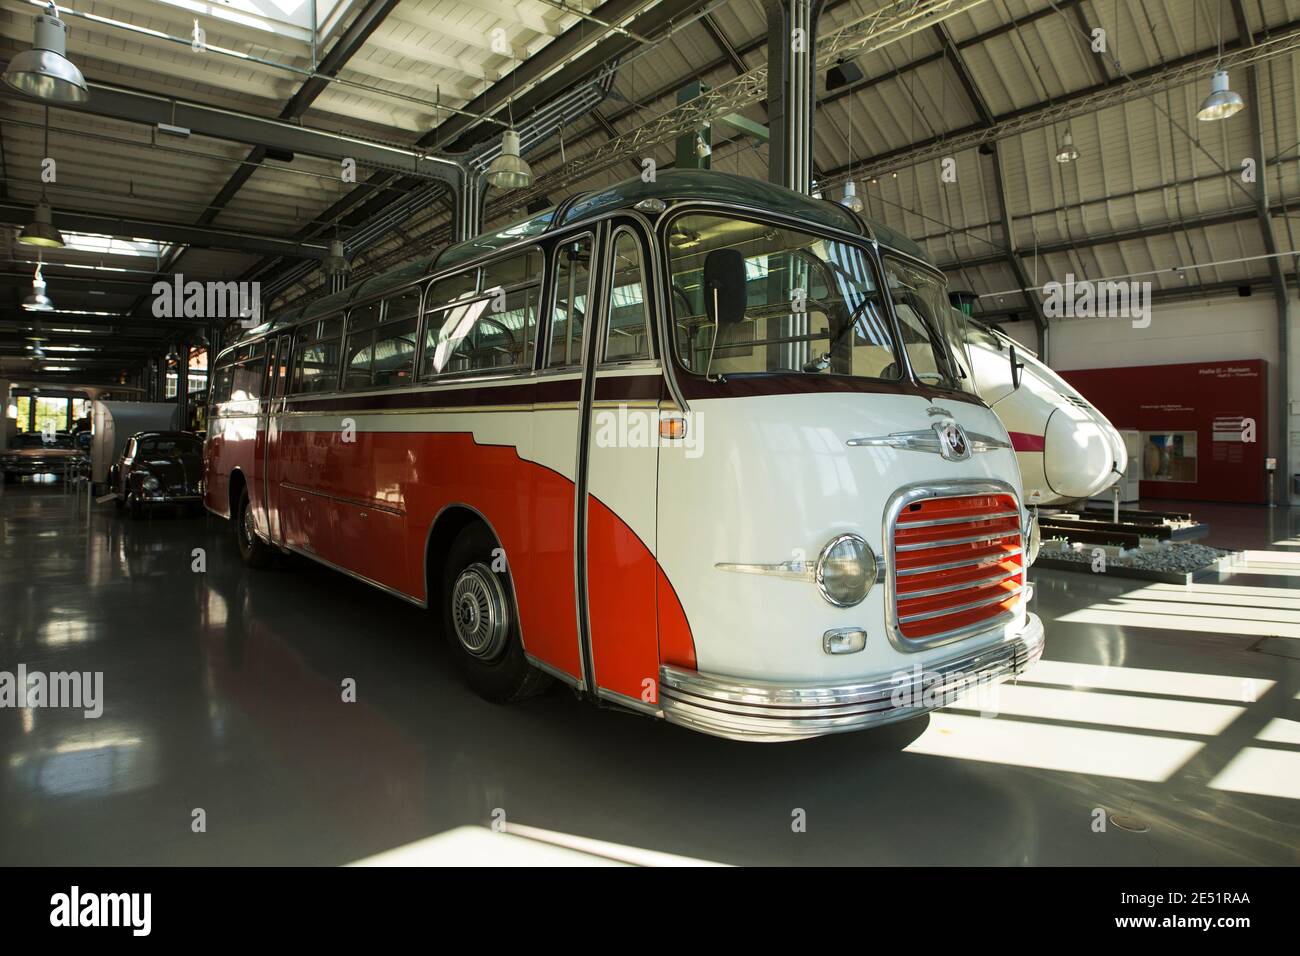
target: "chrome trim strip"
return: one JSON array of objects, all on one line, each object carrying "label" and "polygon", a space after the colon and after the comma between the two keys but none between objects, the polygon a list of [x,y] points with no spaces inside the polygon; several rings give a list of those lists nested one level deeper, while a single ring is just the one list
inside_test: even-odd
[{"label": "chrome trim strip", "polygon": [[940,526],[944,525],[966,523],[973,523],[979,521],[993,520],[1009,518],[1021,518],[1020,513],[1016,511],[1006,511],[986,515],[933,519],[925,521],[907,522],[900,522],[899,527],[905,529]]},{"label": "chrome trim strip", "polygon": [[[851,438],[844,443],[849,447],[888,447],[943,455],[941,440],[933,429],[919,429],[911,431],[891,433],[887,435]],[[1010,443],[982,433],[966,432],[970,453],[985,452],[1013,448]]]},{"label": "chrome trim strip", "polygon": [[972,688],[1018,675],[1042,656],[1045,632],[1038,616],[1030,614],[1021,626],[992,642],[929,665],[903,665],[896,672],[870,675],[850,683],[819,683],[777,682],[706,674],[665,665],[660,668],[661,703],[666,720],[691,729],[731,739],[774,742],[856,730],[911,718],[947,705]]},{"label": "chrome trim strip", "polygon": [[[936,610],[904,615],[898,618],[900,623],[909,623],[917,621],[934,619],[999,603],[1019,595],[1023,591],[1023,586],[1018,586],[1013,590],[1008,590],[999,595],[995,595],[977,600]],[[903,599],[909,599],[913,596],[909,595]]]},{"label": "chrome trim strip", "polygon": [[561,669],[525,652],[525,657],[529,664],[558,680],[568,684],[576,689],[582,690],[582,684],[579,679]]},{"label": "chrome trim strip", "polygon": [[714,565],[716,569],[740,573],[755,574],[767,574],[791,579],[811,582],[815,580],[815,567],[807,562],[790,560],[785,562],[764,564],[760,563],[739,563],[719,562]]},{"label": "chrome trim strip", "polygon": [[1018,548],[993,556],[982,556],[977,558],[924,566],[911,569],[904,569],[895,571],[896,576],[900,577],[985,564],[991,565],[1023,554],[1023,548]]},{"label": "chrome trim strip", "polygon": [[[751,574],[766,574],[792,580],[816,582],[816,565],[805,562],[788,561],[786,562],[765,564],[759,563],[741,563],[719,562],[714,564],[715,569],[732,572]],[[885,579],[885,566],[876,556],[876,573],[873,586],[883,583]]]},{"label": "chrome trim strip", "polygon": [[997,584],[1023,573],[1020,569],[997,576],[987,577],[965,582],[922,590],[905,592],[898,595],[898,600],[910,600],[915,598],[926,597],[962,590],[979,588]]},{"label": "chrome trim strip", "polygon": [[274,545],[263,535],[259,533],[259,538],[269,545],[292,552],[354,579],[374,587],[390,595],[401,599],[422,608],[427,608],[426,602],[374,580],[335,564],[310,551],[289,544]]},{"label": "chrome trim strip", "polygon": [[898,552],[912,552],[971,543],[976,543],[988,541],[996,541],[1002,538],[1022,535],[1019,525],[1014,529],[997,533],[940,540],[929,542],[920,542],[898,545],[893,549]]},{"label": "chrome trim strip", "polygon": [[657,706],[603,687],[597,690],[598,698],[615,704],[621,707],[629,709],[655,717],[664,717],[663,711]]},{"label": "chrome trim strip", "polygon": [[[920,501],[979,494],[1008,496],[1020,507],[1019,495],[1010,483],[996,479],[954,479],[947,481],[909,485],[896,490],[888,500],[882,518],[882,540],[886,557],[885,564],[888,571],[884,599],[887,637],[894,648],[908,654],[948,644],[995,629],[1008,620],[1020,616],[1015,612],[1008,612],[963,628],[911,640],[901,633],[897,609],[897,548],[893,537],[898,517],[907,506]],[[912,574],[947,569],[946,565],[957,567],[993,563],[1015,556],[1011,551],[995,556],[988,555],[910,570]],[[1018,530],[995,537],[1021,534]],[[1017,551],[1024,551],[1022,542]],[[1017,610],[1025,604],[1019,602]]]}]

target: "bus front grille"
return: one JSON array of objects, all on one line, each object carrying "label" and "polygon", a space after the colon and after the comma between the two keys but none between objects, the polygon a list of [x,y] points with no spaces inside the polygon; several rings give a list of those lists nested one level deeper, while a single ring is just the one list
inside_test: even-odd
[{"label": "bus front grille", "polygon": [[1026,584],[1019,506],[1012,494],[985,493],[923,499],[905,506],[896,518],[892,540],[895,625],[898,635],[908,641],[930,644],[974,634],[993,627],[1010,618]]}]

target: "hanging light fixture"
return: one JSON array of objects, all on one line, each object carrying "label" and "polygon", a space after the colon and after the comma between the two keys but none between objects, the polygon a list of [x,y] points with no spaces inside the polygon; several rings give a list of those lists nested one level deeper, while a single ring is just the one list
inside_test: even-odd
[{"label": "hanging light fixture", "polygon": [[61,248],[65,245],[63,237],[59,231],[52,223],[52,212],[48,201],[42,197],[35,208],[31,222],[21,230],[17,238],[17,242],[48,248]]},{"label": "hanging light fixture", "polygon": [[488,184],[498,188],[522,188],[531,185],[533,181],[533,173],[531,167],[520,155],[520,140],[517,132],[512,128],[504,131],[501,144],[501,151],[488,167],[485,177]]},{"label": "hanging light fixture", "polygon": [[1205,122],[1226,119],[1245,107],[1243,98],[1229,87],[1229,77],[1227,71],[1217,70],[1213,75],[1211,83],[1211,92],[1202,103],[1197,113],[1197,120]]},{"label": "hanging light fixture", "polygon": [[66,56],[66,25],[58,18],[56,6],[51,2],[46,12],[35,15],[34,46],[13,56],[2,76],[7,84],[22,93],[43,100],[60,103],[83,103],[90,97],[81,71]]},{"label": "hanging light fixture", "polygon": [[843,196],[840,202],[844,206],[854,212],[861,212],[864,207],[863,201],[858,195],[856,191],[856,184],[852,179],[846,182]]},{"label": "hanging light fixture", "polygon": [[54,307],[52,300],[46,295],[46,283],[41,272],[41,267],[38,263],[34,277],[31,294],[26,297],[22,303],[23,309],[29,311],[47,312],[53,311]]},{"label": "hanging light fixture", "polygon": [[1057,163],[1066,164],[1076,161],[1079,157],[1079,152],[1073,143],[1072,136],[1068,128],[1064,135],[1061,146],[1055,156]]},{"label": "hanging light fixture", "polygon": [[1218,29],[1218,57],[1211,83],[1211,92],[1202,103],[1196,115],[1199,121],[1208,122],[1226,119],[1243,109],[1245,104],[1241,96],[1230,89],[1228,72],[1221,68],[1223,52],[1222,0],[1220,0],[1218,11],[1219,18]]},{"label": "hanging light fixture", "polygon": [[[59,231],[52,223],[52,212],[42,187],[41,197],[34,210],[32,221],[22,229],[17,238],[18,241],[25,244],[48,248],[62,248],[65,244],[64,239]],[[48,106],[45,110],[45,143],[44,156],[49,157],[49,135]]]},{"label": "hanging light fixture", "polygon": [[344,244],[341,239],[335,238],[330,241],[328,255],[321,261],[326,274],[332,276],[345,274],[348,270],[348,264],[345,254]]}]

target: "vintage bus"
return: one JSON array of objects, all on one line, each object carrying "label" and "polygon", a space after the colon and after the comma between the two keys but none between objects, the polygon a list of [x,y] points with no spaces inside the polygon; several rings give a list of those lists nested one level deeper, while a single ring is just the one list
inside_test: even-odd
[{"label": "vintage bus", "polygon": [[940,707],[966,688],[1017,674],[1042,654],[1043,626],[1027,608],[1038,524],[1021,497],[1016,461],[1004,429],[974,390],[961,328],[948,309],[944,279],[913,244],[837,205],[751,179],[705,171],[678,171],[571,198],[543,212],[271,318],[218,355],[205,456],[207,508],[231,519],[243,561],[260,568],[279,550],[304,555],[431,611],[430,631],[444,634],[472,688],[493,701],[516,701],[559,679],[597,703],[624,707],[719,736],[772,742],[873,726]]}]

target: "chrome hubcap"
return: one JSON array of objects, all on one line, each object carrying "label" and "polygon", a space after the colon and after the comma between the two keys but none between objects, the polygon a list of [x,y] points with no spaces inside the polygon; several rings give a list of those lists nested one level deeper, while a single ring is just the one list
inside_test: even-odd
[{"label": "chrome hubcap", "polygon": [[245,507],[240,524],[242,536],[246,547],[252,544],[253,536],[253,515],[250,507]]},{"label": "chrome hubcap", "polygon": [[482,660],[490,660],[498,656],[505,648],[509,631],[509,613],[505,590],[498,578],[485,564],[475,563],[466,568],[455,581],[451,597],[451,617],[456,636],[462,647],[471,655]]}]

